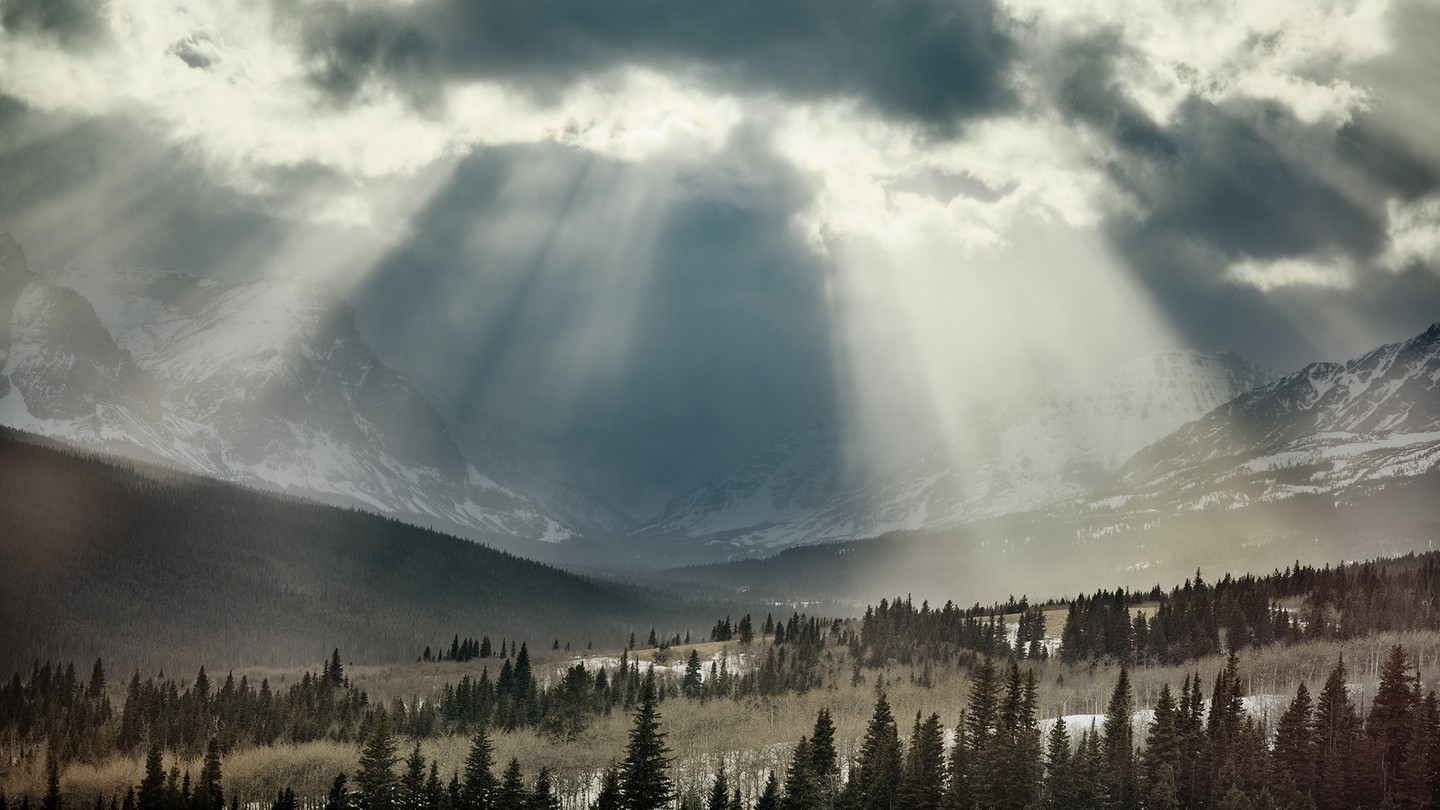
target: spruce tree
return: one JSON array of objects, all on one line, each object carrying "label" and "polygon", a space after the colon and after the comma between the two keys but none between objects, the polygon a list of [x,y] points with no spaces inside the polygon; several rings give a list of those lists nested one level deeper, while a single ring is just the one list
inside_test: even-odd
[{"label": "spruce tree", "polygon": [[1071,744],[1067,728],[1063,718],[1057,718],[1047,737],[1045,772],[1041,806],[1047,810],[1064,810],[1076,806],[1076,800],[1073,784],[1071,757]]},{"label": "spruce tree", "polygon": [[698,651],[692,649],[689,654],[681,686],[683,694],[690,698],[698,697],[702,694],[703,682]]},{"label": "spruce tree", "polygon": [[1272,783],[1294,801],[1308,800],[1312,793],[1315,776],[1317,750],[1314,731],[1313,704],[1307,688],[1303,682],[1297,688],[1296,696],[1278,722],[1272,757]]},{"label": "spruce tree", "polygon": [[352,806],[347,784],[347,775],[343,772],[339,772],[333,781],[323,810],[349,810]]},{"label": "spruce tree", "polygon": [[221,761],[218,737],[212,736],[209,741],[194,799],[196,810],[224,810],[225,805],[222,784]]},{"label": "spruce tree", "polygon": [[802,736],[792,753],[791,762],[786,774],[785,795],[781,803],[782,810],[810,810],[821,805],[820,794],[813,770],[813,750],[809,740]]},{"label": "spruce tree", "polygon": [[462,806],[459,810],[491,810],[495,808],[494,796],[497,785],[493,771],[493,748],[485,728],[481,726],[477,731],[466,758],[464,770],[464,781],[460,796]]},{"label": "spruce tree", "polygon": [[669,750],[664,741],[665,735],[660,729],[657,707],[658,700],[653,667],[646,672],[641,685],[640,703],[637,709],[620,775],[621,788],[627,810],[654,810],[663,806],[674,797],[673,785],[668,772],[669,765],[667,757]]},{"label": "spruce tree", "polygon": [[722,763],[715,777],[705,810],[727,810],[729,795],[729,786],[724,767]]},{"label": "spruce tree", "polygon": [[852,780],[861,810],[889,810],[901,783],[902,767],[898,730],[885,695],[881,693],[878,697],[856,764],[856,773]]},{"label": "spruce tree", "polygon": [[1394,792],[1394,781],[1400,769],[1401,759],[1407,746],[1416,704],[1416,697],[1408,674],[1409,664],[1408,656],[1400,645],[1393,645],[1381,672],[1380,683],[1371,709],[1365,723],[1365,730],[1373,753],[1373,779],[1380,794],[1389,798]]},{"label": "spruce tree", "polygon": [[158,742],[152,742],[146,758],[144,773],[136,799],[136,810],[167,810],[165,792],[165,775],[163,768],[162,752]]},{"label": "spruce tree", "polygon": [[529,796],[524,784],[520,765],[517,758],[512,758],[503,774],[499,785],[495,793],[493,806],[498,810],[507,810],[512,807],[518,810],[524,810],[529,800]]},{"label": "spruce tree", "polygon": [[950,752],[947,768],[948,779],[943,804],[944,810],[970,810],[975,802],[971,769],[971,744],[968,736],[967,715],[963,712],[955,730],[955,740]]},{"label": "spruce tree", "polygon": [[404,772],[399,783],[399,810],[425,810],[425,793],[426,761],[421,752],[419,742],[415,741],[411,754],[406,758]]},{"label": "spruce tree", "polygon": [[754,810],[781,810],[777,779],[774,771],[771,771],[764,787],[754,806]]},{"label": "spruce tree", "polygon": [[624,810],[625,804],[620,784],[619,772],[616,768],[612,767],[606,770],[602,778],[601,787],[596,801],[593,805],[593,810]]},{"label": "spruce tree", "polygon": [[943,731],[938,714],[932,714],[922,722],[917,711],[908,751],[904,758],[902,781],[896,797],[899,806],[916,810],[940,810],[944,792],[944,746]]},{"label": "spruce tree", "polygon": [[530,810],[560,810],[561,806],[559,797],[555,790],[551,773],[548,767],[542,767],[537,777],[534,790],[531,795],[529,806]]},{"label": "spruce tree", "polygon": [[376,710],[372,727],[363,747],[356,775],[357,794],[355,798],[358,810],[396,810],[398,781],[394,768],[397,761],[396,744],[391,730],[388,712],[382,706]]},{"label": "spruce tree", "polygon": [[57,760],[52,752],[47,751],[46,764],[46,792],[42,802],[42,810],[60,810],[62,801],[59,789],[59,768]]},{"label": "spruce tree", "polygon": [[1128,810],[1138,806],[1134,764],[1134,752],[1132,718],[1134,710],[1134,699],[1126,666],[1122,665],[1105,714],[1103,729],[1103,765],[1107,782],[1108,807]]},{"label": "spruce tree", "polygon": [[1352,759],[1355,755],[1359,729],[1359,719],[1346,691],[1346,671],[1342,655],[1328,677],[1318,700],[1315,717],[1316,763],[1317,778],[1314,790],[1316,805],[1321,810],[1339,810],[1348,806],[1347,793],[1355,790],[1350,785],[1352,778]]},{"label": "spruce tree", "polygon": [[1141,758],[1141,774],[1143,778],[1143,792],[1148,796],[1153,788],[1161,781],[1160,772],[1163,767],[1169,766],[1170,791],[1176,789],[1175,779],[1178,771],[1182,742],[1178,708],[1168,684],[1164,684],[1154,709],[1154,717],[1148,732],[1145,748]]}]

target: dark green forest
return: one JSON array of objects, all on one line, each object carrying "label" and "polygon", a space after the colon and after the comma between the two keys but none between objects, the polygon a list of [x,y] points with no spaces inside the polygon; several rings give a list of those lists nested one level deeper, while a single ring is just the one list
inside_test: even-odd
[{"label": "dark green forest", "polygon": [[0,429],[0,591],[0,668],[27,668],[33,659],[85,658],[100,650],[115,665],[188,670],[218,660],[291,666],[315,660],[337,644],[351,656],[372,662],[412,660],[421,647],[458,629],[475,628],[514,638],[559,638],[580,646],[592,641],[616,649],[634,629],[658,626],[665,634],[708,625],[715,614],[743,609],[677,597],[662,591],[580,577],[468,541],[362,512],[338,509],[133,462],[95,458],[28,435]]}]

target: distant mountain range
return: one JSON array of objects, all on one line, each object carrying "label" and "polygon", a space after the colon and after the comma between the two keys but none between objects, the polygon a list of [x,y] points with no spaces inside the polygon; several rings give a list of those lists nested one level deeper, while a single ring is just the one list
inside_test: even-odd
[{"label": "distant mountain range", "polygon": [[1440,327],[1341,364],[1321,363],[1282,377],[1231,354],[1169,351],[1096,372],[1054,378],[982,403],[963,420],[971,427],[896,470],[859,479],[843,473],[836,428],[820,426],[783,437],[706,485],[680,494],[643,527],[599,496],[550,479],[481,417],[442,414],[410,379],[381,362],[362,339],[349,308],[321,284],[271,279],[231,282],[149,271],[73,267],[33,273],[16,242],[0,231],[0,425],[216,478],[392,516],[540,558],[586,565],[671,564],[762,556],[792,546],[872,537],[895,531],[941,532],[976,522],[1063,514],[1079,535],[1166,516],[1326,495],[1337,503],[1429,474],[1440,462]]},{"label": "distant mountain range", "polygon": [[31,271],[14,239],[0,232],[0,423],[87,447],[160,462],[200,474],[373,511],[523,551],[527,541],[561,542],[589,532],[628,529],[629,520],[525,469],[493,434],[476,428],[465,431],[472,444],[459,444],[437,411],[406,377],[380,363],[357,332],[351,311],[321,284],[265,279],[235,284],[177,274],[105,268],[67,268],[45,277]]}]

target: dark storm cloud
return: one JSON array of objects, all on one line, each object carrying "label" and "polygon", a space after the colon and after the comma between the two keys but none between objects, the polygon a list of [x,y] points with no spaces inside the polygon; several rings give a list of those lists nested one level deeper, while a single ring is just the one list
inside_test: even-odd
[{"label": "dark storm cloud", "polygon": [[109,30],[105,3],[100,0],[0,0],[0,25],[7,34],[25,34],[52,37],[65,47],[88,45],[102,39]]},{"label": "dark storm cloud", "polygon": [[[1362,112],[1338,132],[1331,124],[1304,122],[1282,103],[1240,98],[1216,102],[1191,95],[1166,122],[1153,120],[1123,89],[1115,74],[1125,47],[1112,32],[1075,41],[1064,50],[1056,86],[1056,105],[1071,121],[1103,136],[1109,145],[1103,169],[1136,206],[1118,207],[1105,225],[1118,251],[1175,325],[1200,347],[1237,349],[1282,368],[1316,359],[1322,348],[1305,341],[1305,320],[1329,315],[1369,324],[1377,335],[1388,335],[1387,329],[1422,329],[1440,313],[1440,269],[1417,265],[1400,274],[1376,265],[1389,243],[1387,202],[1414,199],[1437,190],[1437,163],[1388,135],[1376,115]],[[1286,259],[1344,265],[1358,274],[1353,290],[1297,285],[1262,291],[1226,278],[1226,270],[1239,261],[1269,262]]]},{"label": "dark storm cloud", "polygon": [[407,6],[331,2],[291,13],[301,17],[303,42],[319,84],[341,99],[353,96],[372,78],[383,79],[431,104],[447,79],[486,77],[545,94],[624,65],[688,71],[718,87],[768,91],[799,99],[853,98],[882,113],[944,133],[967,118],[992,112],[1012,101],[1006,73],[1014,48],[1006,17],[991,0],[728,0],[724,2],[633,0],[599,3],[564,0],[420,0]]},{"label": "dark storm cloud", "polygon": [[[805,182],[768,151],[763,140],[742,132],[715,162],[684,168],[660,185],[668,189],[647,244],[616,259],[606,252],[626,235],[608,233],[605,211],[629,186],[650,184],[653,167],[622,163],[549,144],[486,150],[464,159],[450,184],[415,220],[415,236],[382,262],[357,300],[366,329],[405,354],[431,387],[462,412],[510,426],[564,456],[560,475],[621,497],[649,485],[690,485],[733,464],[783,432],[833,419],[835,410],[829,317],[823,294],[823,269],[788,222],[793,210],[811,194]],[[533,247],[515,255],[516,229],[502,225],[492,232],[482,224],[514,220],[517,207],[547,220]],[[594,369],[589,352],[604,356],[611,348],[622,353],[614,367]],[[618,332],[593,334],[583,328],[597,316]],[[564,391],[572,380],[580,385],[567,404]]]}]

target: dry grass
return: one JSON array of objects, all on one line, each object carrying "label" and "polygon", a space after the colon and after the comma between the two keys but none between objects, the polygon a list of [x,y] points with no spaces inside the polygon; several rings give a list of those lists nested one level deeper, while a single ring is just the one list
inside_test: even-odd
[{"label": "dry grass", "polygon": [[[905,735],[915,714],[937,712],[946,726],[954,726],[968,698],[967,673],[945,666],[932,670],[933,688],[918,686],[919,671],[893,664],[883,671],[865,670],[865,683],[852,687],[844,649],[833,649],[825,687],[803,695],[772,699],[663,702],[660,712],[681,790],[705,786],[722,759],[732,779],[753,796],[771,770],[782,772],[793,742],[810,733],[818,709],[827,707],[833,716],[841,758],[856,752],[874,705],[876,676],[882,674],[893,711]],[[1382,634],[1348,643],[1318,642],[1246,652],[1240,658],[1246,693],[1290,695],[1301,680],[1317,689],[1343,650],[1356,698],[1364,707],[1373,696],[1379,668],[1390,645],[1401,643],[1419,662],[1428,689],[1440,686],[1434,676],[1440,656],[1440,632]],[[554,744],[531,732],[494,735],[498,769],[517,756],[531,779],[543,765],[554,771],[567,808],[592,795],[598,774],[622,757],[632,720],[624,711],[600,718],[577,742]],[[225,787],[247,801],[266,801],[283,787],[292,786],[301,795],[322,796],[339,770],[354,774],[359,746],[320,742],[237,752],[224,759]],[[1118,670],[1110,666],[1068,665],[1053,661],[1033,664],[1040,679],[1040,716],[1103,713]],[[497,664],[495,660],[349,668],[350,676],[376,699],[429,695],[442,684]],[[65,770],[61,789],[73,806],[88,806],[97,795],[119,794],[142,777],[139,759],[115,757],[98,764],[75,764]],[[1139,707],[1150,707],[1165,682],[1177,690],[1185,675],[1198,672],[1207,690],[1225,660],[1217,656],[1179,667],[1146,667],[1131,673]],[[9,796],[43,792],[43,754],[13,766],[0,762],[0,791]],[[425,757],[438,761],[443,779],[460,770],[471,741],[451,736],[421,743]],[[575,656],[543,650],[533,656],[538,672],[549,672],[568,664]],[[302,670],[247,670],[280,685],[303,674]],[[694,644],[703,659],[739,644]],[[180,770],[198,774],[199,761],[179,762]],[[674,661],[682,661],[691,647],[671,650]],[[401,740],[400,754],[407,755],[412,742]]]}]

